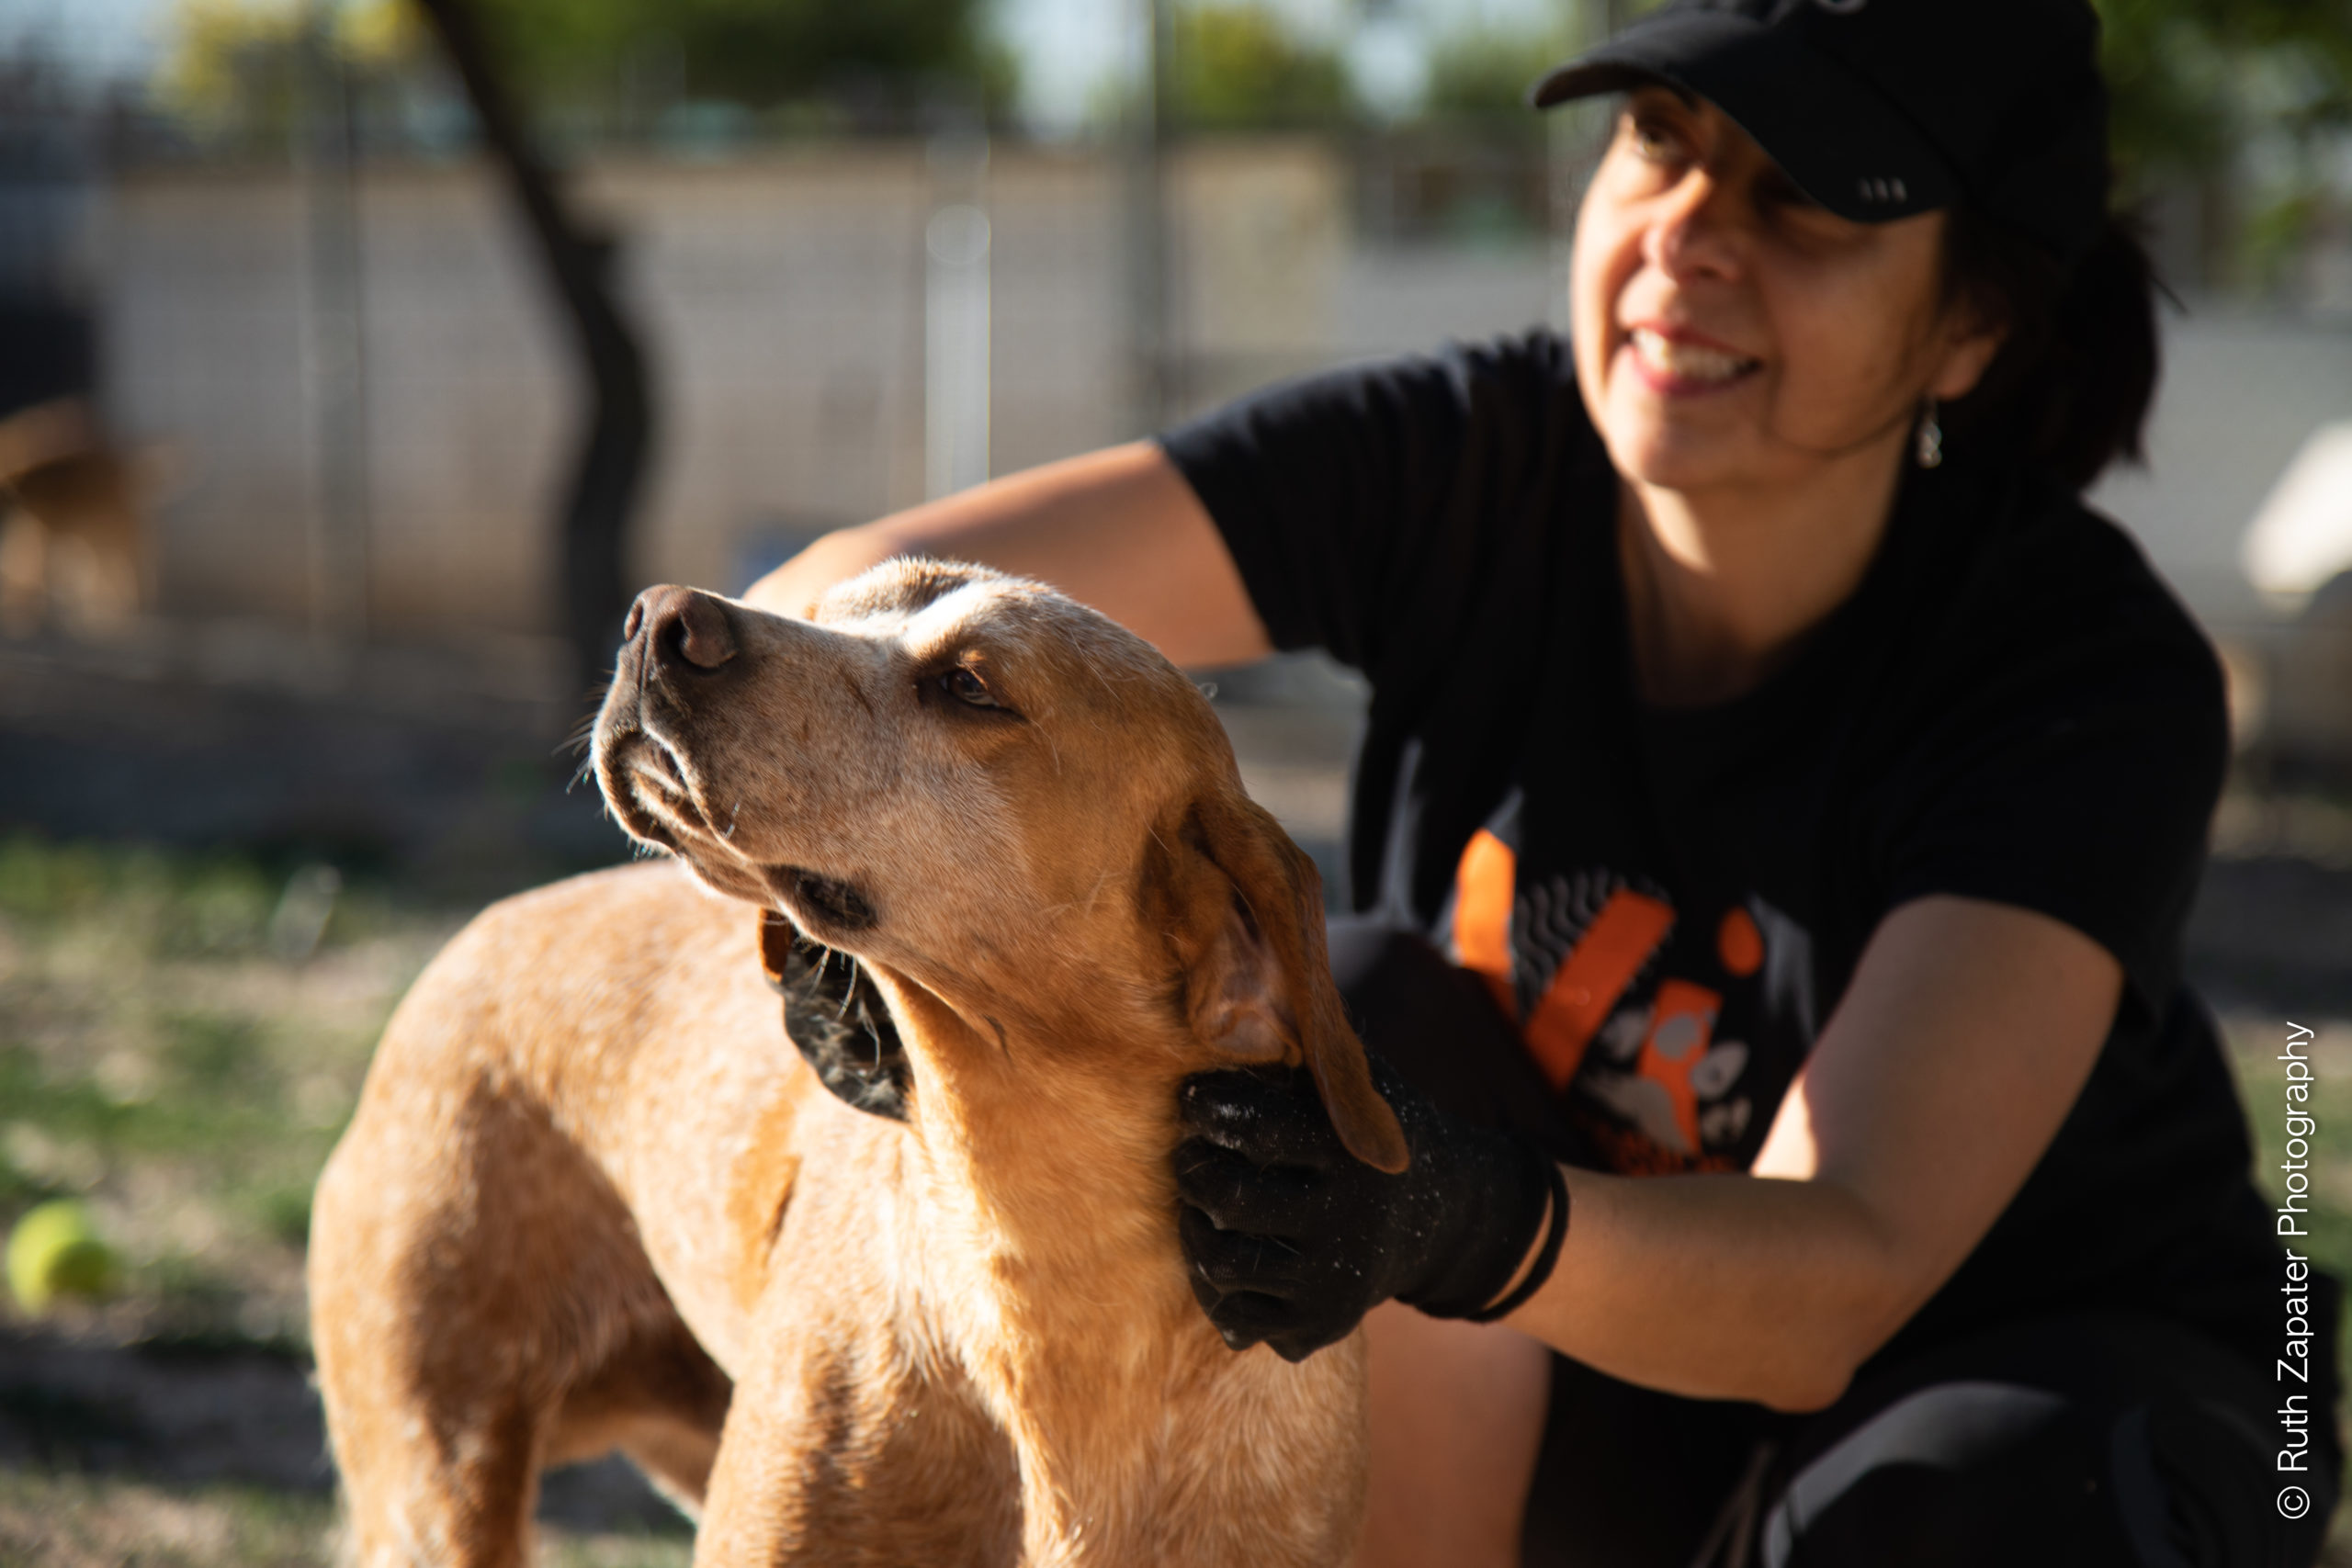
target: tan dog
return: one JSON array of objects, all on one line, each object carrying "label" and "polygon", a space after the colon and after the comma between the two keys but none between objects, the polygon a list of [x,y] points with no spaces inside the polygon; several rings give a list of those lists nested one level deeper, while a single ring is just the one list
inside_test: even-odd
[{"label": "tan dog", "polygon": [[[1193,685],[1139,639],[1046,589],[972,568],[894,562],[833,592],[812,624],[674,587],[641,597],[595,736],[595,770],[616,816],[732,902],[665,863],[594,874],[486,911],[425,971],[388,1029],[354,1122],[321,1179],[310,1253],[314,1334],[333,1438],[365,1563],[513,1563],[525,1558],[537,1470],[620,1446],[701,1517],[697,1563],[1330,1564],[1345,1557],[1362,1513],[1365,1445],[1361,1338],[1295,1364],[1224,1347],[1191,1297],[1176,1242],[1170,1159],[1178,1080],[1219,1064],[1304,1059],[1351,1149],[1387,1170],[1407,1156],[1328,976],[1314,867],[1243,792],[1223,732]],[[761,969],[792,997],[796,1052]]]},{"label": "tan dog", "polygon": [[117,630],[136,617],[144,597],[145,506],[155,498],[153,466],[126,457],[108,439],[96,413],[84,400],[66,398],[28,407],[0,420],[0,621],[12,629],[36,626],[54,610],[70,626],[95,631]]}]

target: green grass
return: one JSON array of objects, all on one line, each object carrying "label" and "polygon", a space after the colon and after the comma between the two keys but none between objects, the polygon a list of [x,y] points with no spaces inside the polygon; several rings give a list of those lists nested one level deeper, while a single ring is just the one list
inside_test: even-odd
[{"label": "green grass", "polygon": [[242,1563],[252,1568],[306,1568],[330,1562],[334,1508],[327,1501],[225,1486],[187,1492],[132,1483],[0,1470],[0,1561],[30,1568],[212,1568]]},{"label": "green grass", "polygon": [[[318,1568],[337,1560],[339,1528],[334,1505],[323,1498],[229,1486],[172,1488],[129,1481],[0,1471],[0,1561],[16,1568]],[[686,1568],[692,1543],[673,1537],[583,1536],[548,1529],[541,1534],[543,1568]]]},{"label": "green grass", "polygon": [[130,1264],[126,1292],[105,1314],[158,1333],[225,1333],[300,1342],[304,1331],[300,1274],[311,1187],[355,1100],[373,1043],[398,996],[460,917],[364,886],[340,895],[314,952],[289,954],[272,942],[274,917],[300,870],[232,857],[175,857],[141,850],[50,845],[23,837],[0,842],[0,1224],[47,1196],[82,1197]]},{"label": "green grass", "polygon": [[[0,1235],[34,1203],[57,1196],[80,1198],[127,1265],[114,1299],[63,1306],[54,1325],[107,1339],[160,1338],[188,1345],[308,1344],[301,1270],[315,1177],[351,1112],[376,1040],[400,994],[467,913],[364,881],[340,890],[314,950],[288,952],[281,912],[289,886],[317,888],[318,870],[251,857],[172,855],[141,849],[62,845],[20,837],[0,840]],[[175,1487],[131,1479],[0,1468],[0,1563],[42,1568],[118,1565],[323,1564],[334,1560],[334,1508],[325,1498],[232,1485]],[[688,1561],[690,1543],[670,1532],[585,1536],[548,1530],[542,1560],[566,1568],[673,1568]],[[69,1399],[31,1415],[33,1429],[69,1438],[57,1424],[95,1416]],[[0,1325],[21,1315],[0,1288]]]}]

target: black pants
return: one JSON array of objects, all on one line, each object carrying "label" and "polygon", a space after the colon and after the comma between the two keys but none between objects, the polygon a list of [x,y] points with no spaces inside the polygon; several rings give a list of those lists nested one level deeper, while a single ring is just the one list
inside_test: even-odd
[{"label": "black pants", "polygon": [[[1973,1564],[2012,1568],[2310,1568],[2322,1547],[2342,1467],[2330,1410],[2315,1409],[2310,1472],[2277,1473],[2278,1392],[2263,1368],[2186,1325],[2152,1316],[2052,1314],[1946,1345],[1860,1381],[1827,1410],[1793,1416],[1747,1403],[1688,1400],[1633,1385],[1554,1355],[1550,1412],[1524,1524],[1527,1568],[1888,1568]],[[1417,935],[1367,923],[1334,921],[1329,937],[1334,973],[1366,1040],[1449,1114],[1523,1131],[1566,1161],[1590,1164],[1554,1096],[1478,978],[1456,968]]]}]

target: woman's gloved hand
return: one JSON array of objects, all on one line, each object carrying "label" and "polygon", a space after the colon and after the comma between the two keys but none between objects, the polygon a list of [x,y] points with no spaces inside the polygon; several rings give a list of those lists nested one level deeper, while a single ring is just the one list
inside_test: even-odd
[{"label": "woman's gloved hand", "polygon": [[[1369,1055],[1374,1083],[1397,1113],[1411,1152],[1409,1168],[1397,1176],[1376,1171],[1351,1156],[1329,1123],[1306,1069],[1233,1069],[1193,1075],[1179,1089],[1180,1118],[1187,1136],[1175,1151],[1180,1231],[1194,1294],[1228,1345],[1238,1351],[1261,1341],[1293,1362],[1346,1336],[1374,1304],[1394,1296],[1430,1315],[1487,1320],[1517,1308],[1549,1274],[1566,1227],[1567,1194],[1556,1166],[1518,1135],[1451,1122],[1376,1055]],[[1498,1303],[1541,1229],[1546,1242],[1519,1287]]]}]

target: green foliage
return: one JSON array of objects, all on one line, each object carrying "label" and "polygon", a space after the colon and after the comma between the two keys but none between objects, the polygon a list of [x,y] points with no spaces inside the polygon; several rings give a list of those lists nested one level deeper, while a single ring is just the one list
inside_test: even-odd
[{"label": "green foliage", "polygon": [[641,66],[672,73],[677,97],[729,100],[759,109],[841,90],[865,91],[883,83],[963,97],[980,93],[1001,106],[1012,87],[1011,57],[988,40],[978,0],[475,0],[486,24],[524,81],[543,96],[594,97],[610,91],[619,73]]},{"label": "green foliage", "polygon": [[1424,115],[1435,121],[1486,126],[1540,137],[1544,120],[1527,106],[1525,93],[1540,75],[1572,51],[1555,36],[1541,30],[1507,31],[1483,28],[1458,32],[1442,40],[1431,51],[1424,106]]},{"label": "green foliage", "polygon": [[[535,117],[554,118],[571,133],[625,134],[648,129],[670,114],[730,107],[755,114],[779,111],[777,122],[914,124],[932,105],[998,118],[1017,96],[1017,63],[985,27],[984,0],[469,0],[511,85]],[[159,97],[199,133],[228,145],[283,145],[301,118],[309,48],[326,49],[363,98],[389,103],[437,65],[435,40],[410,0],[342,0],[332,31],[311,39],[308,0],[177,0],[174,50],[158,79]]]},{"label": "green foliage", "polygon": [[1266,6],[1245,1],[1204,0],[1179,7],[1173,16],[1170,80],[1174,124],[1185,130],[1221,131],[1332,125],[1351,118],[1355,110],[1345,72],[1335,51],[1299,40]]},{"label": "green foliage", "polygon": [[2352,121],[2352,0],[2097,0],[2104,26],[2104,64],[2112,95],[2111,136],[2120,198],[2133,205],[2167,187],[2190,186],[2201,194],[2204,262],[2210,278],[2267,292],[2288,278],[2313,233],[2346,199],[2327,165]]},{"label": "green foliage", "polygon": [[234,0],[182,0],[173,19],[176,44],[158,77],[159,98],[199,129],[216,135],[232,130],[284,132],[295,120],[301,85],[300,18],[291,7],[246,5]]},{"label": "green foliage", "polygon": [[2103,62],[2113,99],[2111,127],[2119,173],[2127,194],[2143,191],[2168,175],[2207,175],[2221,171],[2251,135],[2269,131],[2298,140],[2352,125],[2352,0],[2097,0],[2104,28]]},{"label": "green foliage", "polygon": [[200,136],[235,148],[284,147],[301,120],[318,65],[330,62],[361,92],[380,88],[414,70],[426,47],[416,16],[404,0],[345,0],[329,15],[311,10],[300,0],[175,0],[171,24],[172,48],[155,81],[158,99]]},{"label": "green foliage", "polygon": [[2239,243],[2246,278],[2257,291],[2266,292],[2277,287],[2304,253],[2312,235],[2326,220],[2330,204],[2327,195],[2313,183],[2292,186],[2257,208],[2246,223]]}]

